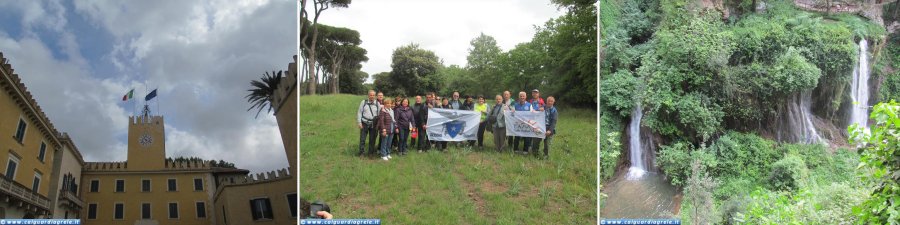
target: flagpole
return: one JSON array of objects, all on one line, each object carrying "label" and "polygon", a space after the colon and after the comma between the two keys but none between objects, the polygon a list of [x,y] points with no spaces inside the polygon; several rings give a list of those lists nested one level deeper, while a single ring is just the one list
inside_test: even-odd
[{"label": "flagpole", "polygon": [[[157,103],[156,101],[157,107],[157,115],[160,115],[161,117],[161,112],[159,108],[159,105],[160,99],[158,99],[158,93],[153,97],[156,98],[157,98]],[[153,90],[158,91],[158,85],[157,88],[156,88]]]},{"label": "flagpole", "polygon": [[[144,86],[145,92],[145,93],[149,93],[147,92],[147,88],[146,81],[143,86]],[[147,103],[146,96],[145,96],[144,104],[146,107]]]}]

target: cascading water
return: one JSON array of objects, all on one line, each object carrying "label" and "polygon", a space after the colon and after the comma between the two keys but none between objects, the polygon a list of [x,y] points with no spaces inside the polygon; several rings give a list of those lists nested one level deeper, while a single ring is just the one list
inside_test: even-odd
[{"label": "cascading water", "polygon": [[867,42],[864,38],[859,41],[859,56],[858,65],[856,65],[853,71],[853,77],[851,87],[853,103],[851,113],[850,124],[858,124],[862,127],[867,127],[868,113],[868,107],[869,89],[868,87],[869,71],[867,49]]},{"label": "cascading water", "polygon": [[783,140],[794,142],[810,144],[827,144],[827,142],[820,136],[815,127],[813,121],[813,115],[810,110],[811,106],[811,91],[804,91],[798,94],[795,94],[787,104],[785,122],[788,129],[787,131],[789,136],[780,138]]},{"label": "cascading water", "polygon": [[603,193],[609,196],[600,212],[600,218],[620,219],[625,218],[670,218],[677,217],[680,202],[677,189],[669,183],[661,173],[651,172],[656,170],[653,166],[652,157],[655,145],[646,129],[643,136],[640,127],[642,116],[641,106],[637,106],[633,112],[628,129],[630,158],[631,165],[626,173],[618,172],[616,176],[604,185]]},{"label": "cascading water", "polygon": [[641,178],[646,173],[647,169],[643,160],[643,147],[641,141],[640,128],[640,124],[642,117],[641,105],[637,105],[632,114],[631,121],[629,125],[629,145],[631,166],[626,177],[629,180],[635,180]]}]

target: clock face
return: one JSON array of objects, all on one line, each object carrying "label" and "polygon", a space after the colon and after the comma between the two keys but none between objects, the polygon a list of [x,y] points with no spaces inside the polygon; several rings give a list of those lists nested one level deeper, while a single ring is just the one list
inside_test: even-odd
[{"label": "clock face", "polygon": [[139,143],[145,147],[151,145],[153,141],[152,137],[148,134],[143,134],[139,139]]}]

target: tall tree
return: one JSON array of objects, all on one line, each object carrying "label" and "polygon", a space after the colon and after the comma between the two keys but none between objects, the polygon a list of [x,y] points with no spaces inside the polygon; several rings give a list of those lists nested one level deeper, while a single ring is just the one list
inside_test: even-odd
[{"label": "tall tree", "polygon": [[591,0],[575,0],[573,1],[556,1],[560,6],[568,9],[567,14],[557,19],[557,24],[549,28],[552,37],[548,46],[550,53],[550,57],[556,61],[553,66],[556,81],[553,89],[557,91],[561,98],[570,103],[577,105],[596,105],[597,101],[597,35],[597,8],[592,5],[597,1]]},{"label": "tall tree", "polygon": [[391,71],[389,80],[394,86],[398,94],[403,94],[407,95],[429,91],[439,90],[442,80],[438,76],[434,76],[438,70],[443,66],[441,61],[434,52],[420,48],[418,44],[413,44],[415,43],[400,47],[394,50],[392,57]]},{"label": "tall tree", "polygon": [[475,93],[484,94],[499,90],[495,82],[490,81],[498,80],[502,77],[498,73],[499,68],[498,61],[502,53],[502,51],[497,44],[496,40],[492,37],[481,33],[479,36],[470,41],[471,46],[468,50],[467,62],[466,69],[469,71],[474,82],[468,85]]},{"label": "tall tree", "polygon": [[380,72],[373,75],[373,82],[374,90],[378,91],[383,92],[387,95],[394,95],[397,93],[396,86],[391,79],[391,72]]},{"label": "tall tree", "polygon": [[306,72],[309,73],[308,88],[308,94],[316,94],[316,87],[318,83],[316,69],[317,59],[316,51],[318,39],[318,20],[323,11],[331,7],[344,8],[348,7],[351,1],[352,0],[313,0],[313,19],[309,20],[309,12],[307,12],[307,0],[301,0],[301,47],[306,54],[304,57],[307,64],[307,68]]},{"label": "tall tree", "polygon": [[327,87],[327,92],[334,94],[341,93],[339,89],[342,69],[354,69],[358,70],[361,66],[360,63],[368,60],[366,55],[367,51],[359,46],[361,43],[359,32],[348,28],[336,27],[329,26],[322,24],[318,24],[319,36],[317,60],[323,69],[322,77]]},{"label": "tall tree", "polygon": [[348,70],[344,70],[340,72],[340,76],[339,85],[340,93],[353,94],[366,94],[366,88],[364,84],[365,80],[370,76],[366,72],[360,71],[359,68]]},{"label": "tall tree", "polygon": [[488,80],[477,80],[468,70],[457,65],[450,65],[450,66],[440,68],[436,75],[441,78],[445,78],[445,82],[441,82],[449,84],[437,90],[440,90],[439,94],[449,94],[455,91],[465,94],[476,94],[474,93],[487,94],[479,92],[474,85],[480,82],[491,82]]}]

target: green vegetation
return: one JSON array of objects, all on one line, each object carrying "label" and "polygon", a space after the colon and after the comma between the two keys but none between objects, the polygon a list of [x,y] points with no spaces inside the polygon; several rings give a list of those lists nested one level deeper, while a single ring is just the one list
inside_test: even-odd
[{"label": "green vegetation", "polygon": [[873,223],[885,223],[898,224],[900,220],[900,204],[897,200],[900,195],[900,156],[898,145],[897,132],[900,127],[900,117],[898,113],[900,106],[897,102],[893,101],[889,103],[880,103],[874,107],[871,118],[875,120],[875,125],[870,128],[870,132],[864,132],[863,128],[854,125],[849,128],[853,142],[864,146],[861,150],[861,166],[871,170],[871,173],[864,177],[864,181],[874,184],[875,189],[870,198],[861,205],[853,209],[854,213],[864,222]]},{"label": "green vegetation", "polygon": [[592,5],[597,1],[571,0],[554,0],[553,3],[566,11],[565,15],[549,20],[541,26],[536,26],[536,32],[530,41],[518,44],[513,48],[506,51],[500,49],[495,39],[488,34],[482,33],[470,41],[466,65],[442,65],[440,59],[436,57],[432,51],[420,48],[415,43],[394,49],[391,71],[374,75],[374,88],[389,95],[418,95],[428,91],[434,91],[441,95],[448,95],[454,91],[459,91],[464,95],[491,95],[505,90],[524,91],[539,88],[545,97],[549,94],[565,100],[565,105],[595,108],[597,101],[597,75],[596,8]]},{"label": "green vegetation", "polygon": [[[635,106],[640,105],[644,113],[643,123],[661,142],[656,154],[656,164],[672,184],[682,188],[684,196],[679,216],[687,224],[836,224],[859,223],[883,224],[898,220],[897,197],[898,164],[892,142],[883,142],[893,131],[892,122],[883,123],[886,128],[873,128],[871,135],[856,141],[870,144],[858,154],[849,149],[847,144],[832,146],[778,143],[774,139],[782,134],[783,118],[789,114],[788,107],[800,93],[810,93],[817,127],[832,128],[825,132],[836,142],[847,136],[837,127],[845,127],[846,112],[852,102],[850,90],[851,75],[858,59],[860,39],[867,38],[872,56],[872,89],[884,102],[900,95],[900,36],[886,33],[885,28],[859,15],[843,13],[818,13],[799,10],[786,0],[759,1],[741,0],[711,1],[677,0],[602,0],[601,4],[600,129],[608,140],[601,142],[600,181],[608,180],[628,148],[617,143],[625,141],[621,136]],[[876,109],[873,116],[889,122],[898,109]],[[885,25],[894,21],[899,7],[885,6]]]},{"label": "green vegetation", "polygon": [[431,151],[424,153],[412,152],[405,156],[396,156],[388,162],[357,156],[359,131],[355,124],[355,111],[364,96],[346,95],[300,96],[301,167],[299,178],[302,197],[311,201],[322,200],[330,205],[336,218],[380,218],[386,224],[538,224],[550,221],[561,224],[596,224],[596,138],[596,113],[592,110],[560,108],[559,129],[549,160],[490,150],[493,146],[491,133],[485,133],[485,150],[450,147],[447,152]]},{"label": "green vegetation", "polygon": [[[707,205],[710,209],[701,211],[715,211],[719,213],[699,216],[688,212],[681,217],[689,221],[719,221],[723,223],[770,223],[833,224],[842,221],[856,221],[849,207],[861,203],[868,193],[868,187],[861,182],[855,167],[860,157],[846,149],[831,150],[822,145],[778,144],[751,134],[730,132],[716,140],[710,147],[697,148],[683,142],[662,146],[657,161],[674,185],[689,187],[695,186],[716,188],[686,188],[685,196],[703,196],[705,192],[712,192],[714,202],[687,202],[682,205],[682,212],[698,211],[695,207]],[[701,177],[692,178],[698,171],[709,176],[709,181]],[[694,201],[689,197],[684,201]]]}]

